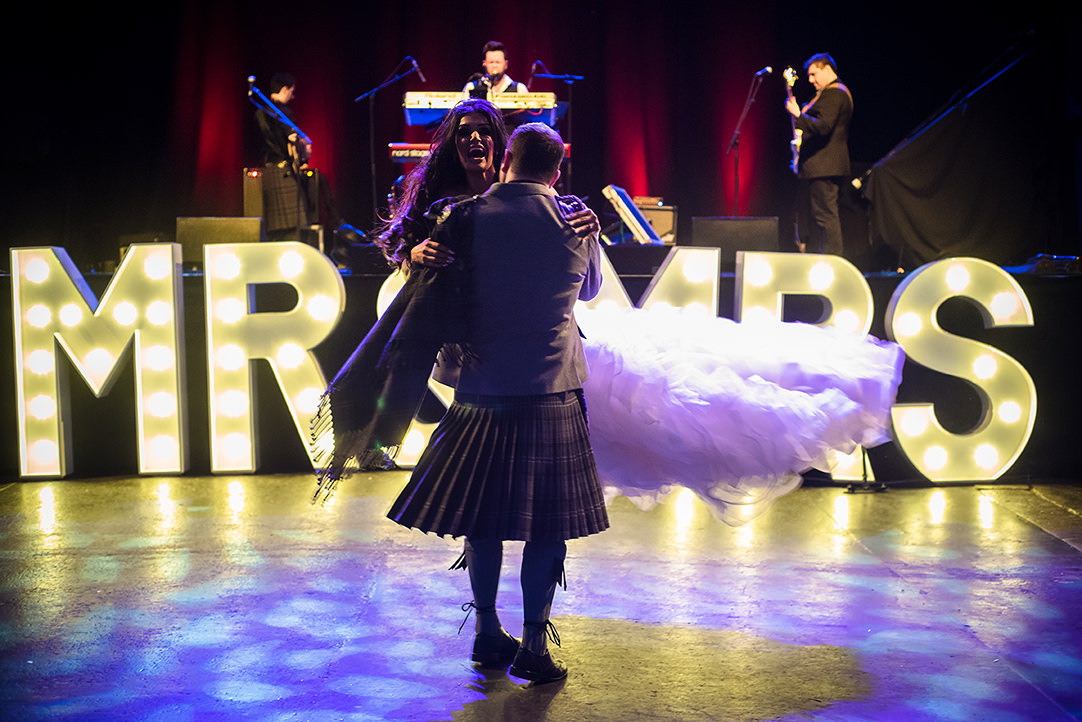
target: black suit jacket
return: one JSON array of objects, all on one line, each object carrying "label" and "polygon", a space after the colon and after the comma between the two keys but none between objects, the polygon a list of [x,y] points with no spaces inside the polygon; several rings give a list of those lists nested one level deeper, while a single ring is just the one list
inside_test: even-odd
[{"label": "black suit jacket", "polygon": [[796,121],[796,128],[802,131],[799,165],[799,178],[815,178],[845,176],[850,173],[850,161],[848,147],[848,133],[853,111],[853,102],[848,89],[837,80],[823,89],[821,93]]}]

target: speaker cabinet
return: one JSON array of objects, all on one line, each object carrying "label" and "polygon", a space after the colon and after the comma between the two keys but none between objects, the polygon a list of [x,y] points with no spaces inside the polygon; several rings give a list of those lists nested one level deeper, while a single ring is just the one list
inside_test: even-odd
[{"label": "speaker cabinet", "polygon": [[693,217],[690,245],[702,247],[712,247],[721,249],[721,262],[723,270],[731,271],[735,269],[736,251],[752,251],[775,252],[779,250],[778,217]]}]

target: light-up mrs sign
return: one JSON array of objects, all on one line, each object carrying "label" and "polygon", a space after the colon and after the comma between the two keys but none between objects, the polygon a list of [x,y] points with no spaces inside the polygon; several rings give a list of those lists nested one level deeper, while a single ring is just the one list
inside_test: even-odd
[{"label": "light-up mrs sign", "polygon": [[[898,404],[891,410],[895,441],[919,471],[931,481],[981,481],[997,479],[1014,463],[1030,438],[1036,415],[1036,391],[1031,377],[1015,359],[983,343],[946,333],[936,322],[938,308],[950,297],[960,297],[975,305],[981,312],[986,327],[1033,326],[1033,312],[1021,287],[1000,267],[979,259],[959,258],[929,263],[910,274],[894,291],[886,313],[887,336],[901,345],[908,359],[933,370],[961,378],[976,387],[982,403],[982,419],[969,433],[955,434],[944,429],[935,418],[933,403]],[[780,316],[782,294],[818,294],[831,304],[827,320],[860,333],[869,329],[872,298],[867,283],[851,264],[839,257],[796,254],[738,253],[738,312],[750,317],[760,314]]]},{"label": "light-up mrs sign", "polygon": [[1032,309],[1021,287],[1000,267],[971,257],[938,261],[921,267],[905,279],[894,292],[886,313],[886,326],[889,337],[900,343],[911,360],[938,371],[963,379],[976,388],[982,404],[981,419],[968,434],[952,434],[939,425],[931,403],[897,405],[891,410],[896,441],[919,471],[933,481],[995,480],[1015,462],[1030,437],[1036,417],[1036,391],[1032,378],[1015,359],[988,345],[947,333],[937,323],[937,311],[946,299],[957,296],[974,304],[981,313],[985,327],[1033,326]]},{"label": "light-up mrs sign", "polygon": [[[735,319],[739,321],[753,323],[759,320],[782,321],[785,296],[794,294],[819,296],[827,307],[816,325],[830,325],[847,332],[861,335],[866,334],[871,327],[874,303],[870,288],[859,270],[850,262],[840,256],[781,253],[761,253],[737,252]],[[833,452],[829,455],[831,477],[836,480],[873,480],[874,473],[863,457],[862,450],[858,448],[851,453]]]},{"label": "light-up mrs sign", "polygon": [[[56,362],[61,349],[96,396],[108,393],[129,347],[133,348],[141,473],[181,473],[187,469],[180,251],[176,244],[133,244],[99,304],[64,250],[56,248],[12,249],[19,450],[22,476],[63,476],[69,472],[71,454],[65,365]],[[204,249],[211,468],[215,472],[254,471],[258,463],[250,361],[268,360],[301,439],[308,446],[308,424],[326,380],[311,350],[332,332],[345,306],[345,288],[333,264],[313,247],[296,243],[208,244]],[[1001,268],[977,259],[952,259],[929,264],[912,273],[897,287],[886,313],[887,330],[913,361],[968,381],[978,389],[983,403],[982,421],[970,433],[954,434],[939,426],[931,403],[897,405],[892,412],[897,444],[923,474],[933,481],[996,479],[1018,458],[1032,431],[1037,406],[1033,381],[1016,360],[991,347],[946,333],[936,324],[936,310],[948,297],[961,296],[981,308],[987,326],[1032,326],[1032,310],[1021,288]],[[865,334],[873,311],[871,293],[862,275],[843,258],[810,254],[740,253],[738,257],[736,318],[751,322],[756,316],[780,317],[784,295],[819,295],[829,306],[820,322]],[[642,305],[701,306],[706,313],[717,313],[719,253],[716,249],[674,248],[646,291]],[[296,307],[284,312],[253,312],[252,287],[266,283],[288,284],[298,295]],[[602,292],[591,304],[631,304],[606,257]]]}]

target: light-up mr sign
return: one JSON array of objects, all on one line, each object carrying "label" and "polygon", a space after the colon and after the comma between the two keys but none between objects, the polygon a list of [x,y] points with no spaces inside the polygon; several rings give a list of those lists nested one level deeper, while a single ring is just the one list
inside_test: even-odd
[{"label": "light-up mr sign", "polygon": [[[315,458],[309,440],[309,424],[326,384],[322,370],[311,350],[330,334],[343,313],[346,298],[344,284],[334,265],[317,249],[299,242],[250,244],[209,244],[204,247],[208,383],[211,437],[211,464],[214,471],[253,472],[257,467],[257,431],[253,418],[251,360],[264,359],[270,364],[293,421],[311,460]],[[299,299],[292,309],[281,312],[252,312],[254,284],[288,283],[296,292]]]},{"label": "light-up mr sign", "polygon": [[[22,476],[63,476],[69,473],[72,443],[68,415],[67,364],[58,364],[58,351],[63,351],[96,397],[108,393],[126,359],[126,350],[133,347],[140,473],[182,473],[188,469],[188,446],[185,429],[184,353],[180,263],[182,254],[178,244],[133,244],[99,302],[63,248],[12,249],[12,259],[20,466]],[[254,471],[257,465],[250,362],[262,358],[270,363],[300,437],[308,450],[308,423],[326,383],[312,350],[335,326],[345,306],[345,287],[333,264],[316,249],[300,243],[246,244],[209,244],[204,247],[211,465],[214,472]],[[253,286],[266,283],[288,284],[297,292],[298,303],[288,311],[255,313],[252,307]]]}]

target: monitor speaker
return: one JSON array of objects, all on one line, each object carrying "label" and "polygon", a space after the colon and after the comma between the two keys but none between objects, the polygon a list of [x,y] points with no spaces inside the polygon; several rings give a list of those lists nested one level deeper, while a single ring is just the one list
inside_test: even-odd
[{"label": "monitor speaker", "polygon": [[207,244],[220,243],[256,243],[260,242],[261,226],[261,217],[177,217],[176,242],[182,246],[182,263],[201,265],[203,260],[203,246]]},{"label": "monitor speaker", "polygon": [[712,247],[721,249],[721,262],[723,270],[732,271],[735,267],[736,251],[752,251],[775,252],[779,250],[778,217],[693,217],[690,245],[702,247]]}]

